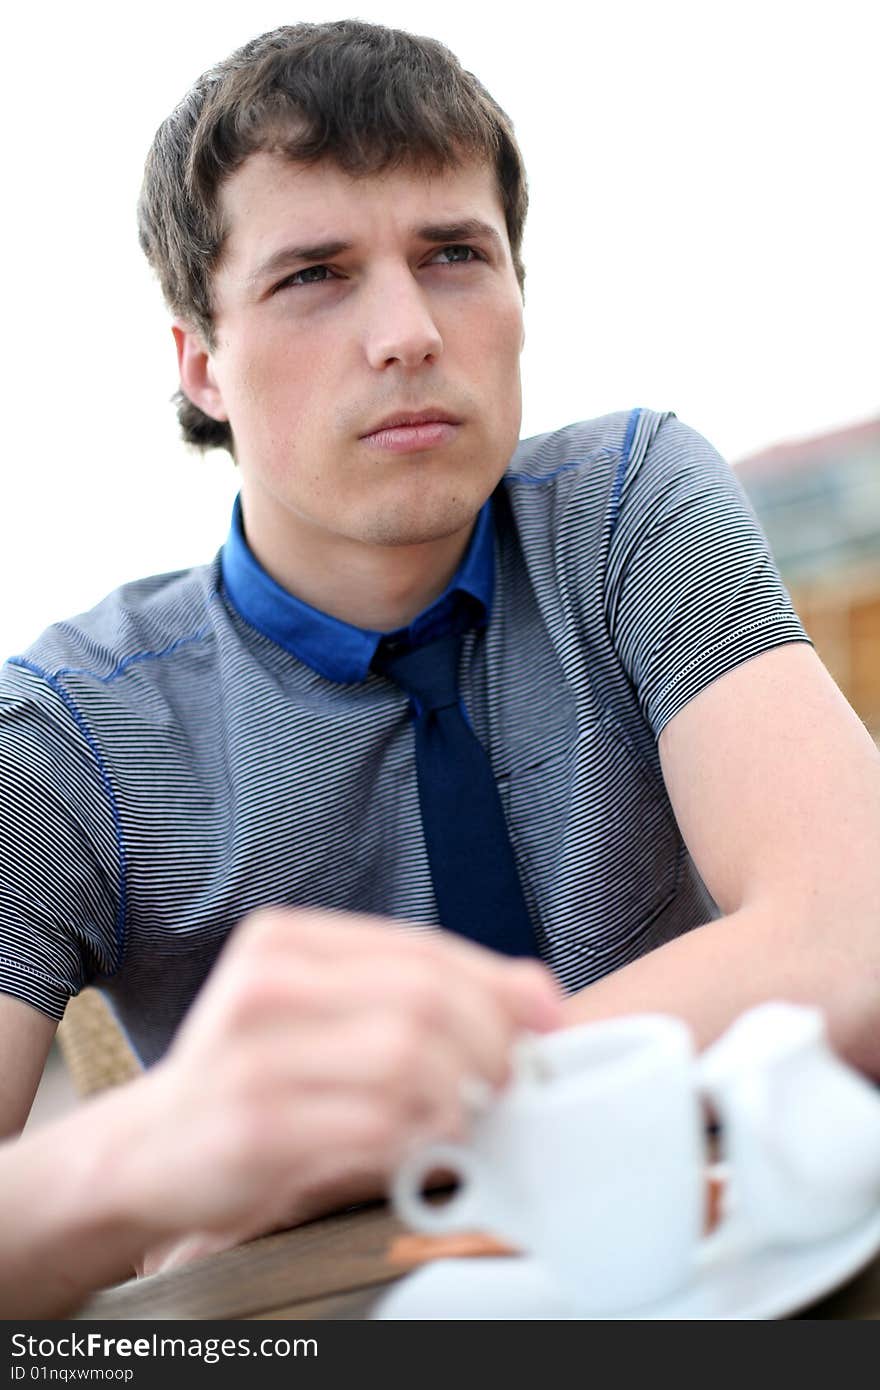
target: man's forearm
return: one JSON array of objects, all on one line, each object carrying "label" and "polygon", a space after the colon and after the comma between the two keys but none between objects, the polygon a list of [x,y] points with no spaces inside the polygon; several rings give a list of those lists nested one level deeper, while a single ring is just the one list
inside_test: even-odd
[{"label": "man's forearm", "polygon": [[141,1226],[135,1194],[127,1190],[128,1176],[125,1155],[146,1145],[150,1135],[139,1132],[135,1086],[124,1087],[80,1108],[67,1118],[0,1147],[0,1316],[56,1317],[74,1308],[90,1291],[130,1277],[146,1242],[159,1234],[152,1226]]},{"label": "man's forearm", "polygon": [[571,996],[564,1005],[568,1024],[638,1012],[666,1012],[682,1017],[690,1026],[700,1050],[716,1039],[745,1009],[771,998],[818,1006],[824,1010],[832,1043],[851,1064],[871,1075],[880,1077],[880,972],[876,949],[859,951],[857,944],[880,936],[880,921],[857,922],[841,908],[809,925],[770,900],[746,906],[727,916],[701,926]]}]

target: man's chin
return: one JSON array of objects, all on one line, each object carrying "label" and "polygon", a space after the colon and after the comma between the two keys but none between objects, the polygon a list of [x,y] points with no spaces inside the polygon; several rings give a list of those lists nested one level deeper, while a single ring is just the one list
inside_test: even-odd
[{"label": "man's chin", "polygon": [[388,506],[366,518],[362,518],[359,527],[359,538],[366,544],[401,548],[441,542],[470,531],[485,500],[482,495],[467,495],[463,493],[435,499],[423,497],[408,500],[405,505]]},{"label": "man's chin", "polygon": [[401,549],[440,543],[448,540],[471,528],[477,513],[473,513],[456,523],[432,524],[428,522],[404,524],[396,524],[382,519],[359,538],[367,545]]}]

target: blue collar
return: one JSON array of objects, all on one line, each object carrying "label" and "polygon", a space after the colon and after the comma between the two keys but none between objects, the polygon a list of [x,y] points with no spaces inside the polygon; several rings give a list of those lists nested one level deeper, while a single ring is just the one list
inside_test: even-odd
[{"label": "blue collar", "polygon": [[494,578],[494,534],[491,497],[482,507],[462,563],[445,591],[407,627],[388,634],[358,628],[313,608],[278,585],[259,564],[248,545],[243,530],[240,497],[236,498],[229,535],[220,555],[224,594],[243,619],[252,627],[331,681],[350,683],[364,681],[382,636],[398,638],[402,646],[416,647],[454,631],[487,625],[490,617]]}]

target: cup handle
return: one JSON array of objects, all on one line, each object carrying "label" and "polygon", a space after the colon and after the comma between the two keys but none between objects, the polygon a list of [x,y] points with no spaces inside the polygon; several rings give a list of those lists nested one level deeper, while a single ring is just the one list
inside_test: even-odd
[{"label": "cup handle", "polygon": [[[462,1146],[451,1144],[435,1144],[411,1153],[404,1158],[393,1177],[390,1192],[393,1209],[404,1222],[415,1230],[430,1234],[440,1234],[477,1228],[485,1219],[478,1197],[479,1164],[474,1155]],[[459,1191],[441,1205],[427,1203],[421,1192],[427,1176],[438,1167],[447,1168],[456,1173],[462,1185]]]}]

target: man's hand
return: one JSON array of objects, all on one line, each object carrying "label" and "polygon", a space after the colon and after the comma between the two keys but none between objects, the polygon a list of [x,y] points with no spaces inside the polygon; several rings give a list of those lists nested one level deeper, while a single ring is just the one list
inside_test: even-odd
[{"label": "man's hand", "polygon": [[381,1195],[405,1148],[415,1140],[460,1136],[467,1115],[461,1083],[474,1077],[497,1089],[509,1078],[511,1043],[521,1030],[545,1031],[562,1023],[561,995],[548,972],[535,962],[511,961],[447,934],[409,932],[388,921],[321,912],[273,909],[256,913],[236,930],[165,1060],[139,1083],[147,1125],[142,1164],[132,1176],[143,1212],[159,1213],[173,1240],[144,1261],[147,1272],[351,1202]]},{"label": "man's hand", "polygon": [[458,1135],[466,1118],[462,1082],[473,1078],[497,1089],[509,1078],[512,1040],[523,1030],[546,1031],[562,1023],[561,999],[549,972],[534,962],[514,962],[442,933],[412,933],[389,921],[320,912],[276,909],[256,913],[236,929],[165,1059],[142,1077],[79,1107],[67,1118],[0,1147],[0,1311],[6,1316],[53,1316],[76,1306],[88,1291],[124,1277],[153,1250],[151,1268],[178,1263],[367,1196],[380,1195],[406,1146],[417,1140]]}]

